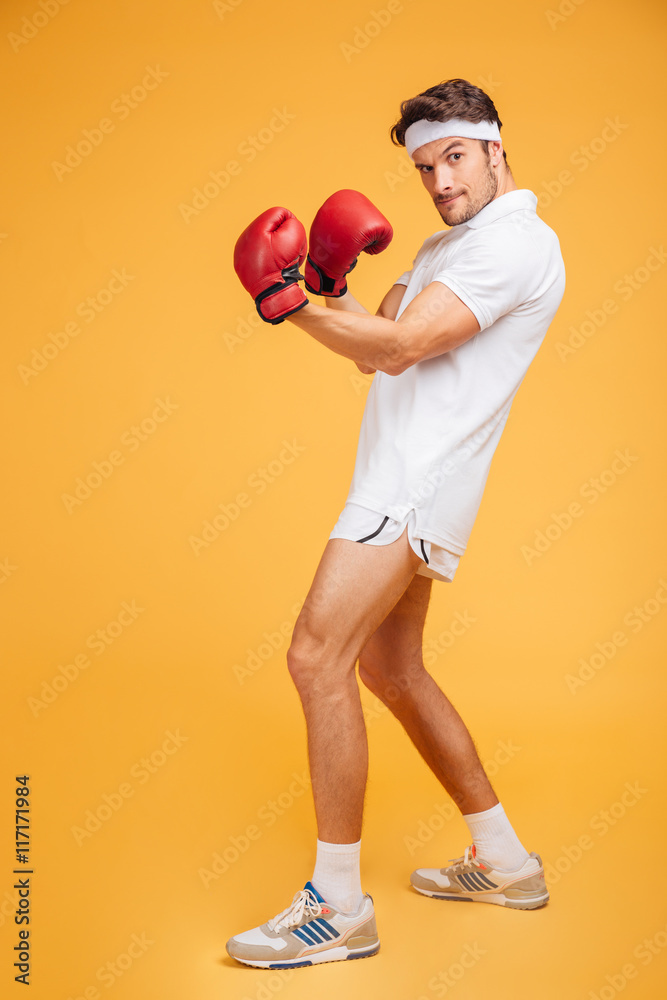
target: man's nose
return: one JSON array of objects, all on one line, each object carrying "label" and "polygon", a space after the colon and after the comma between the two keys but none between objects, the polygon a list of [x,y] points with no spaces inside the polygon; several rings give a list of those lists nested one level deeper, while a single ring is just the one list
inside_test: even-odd
[{"label": "man's nose", "polygon": [[439,165],[434,171],[433,193],[437,195],[451,192],[453,186],[452,181],[451,173],[446,167]]}]

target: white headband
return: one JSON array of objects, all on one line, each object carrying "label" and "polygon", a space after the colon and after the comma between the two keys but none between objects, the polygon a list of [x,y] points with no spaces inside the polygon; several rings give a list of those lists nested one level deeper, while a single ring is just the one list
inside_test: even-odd
[{"label": "white headband", "polygon": [[447,121],[433,121],[422,119],[409,126],[405,133],[405,144],[407,152],[411,156],[416,149],[429,142],[438,139],[453,137],[487,140],[501,140],[498,124],[490,121],[475,123],[461,119],[451,119]]}]

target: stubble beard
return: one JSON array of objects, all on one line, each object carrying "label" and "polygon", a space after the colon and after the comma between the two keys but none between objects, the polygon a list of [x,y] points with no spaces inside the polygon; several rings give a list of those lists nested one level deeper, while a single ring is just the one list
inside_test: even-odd
[{"label": "stubble beard", "polygon": [[490,160],[487,159],[487,167],[483,179],[483,183],[476,197],[470,198],[462,204],[460,208],[452,206],[451,210],[436,203],[436,207],[444,222],[449,226],[459,225],[470,220],[495,197],[498,187],[498,179],[490,164]]}]

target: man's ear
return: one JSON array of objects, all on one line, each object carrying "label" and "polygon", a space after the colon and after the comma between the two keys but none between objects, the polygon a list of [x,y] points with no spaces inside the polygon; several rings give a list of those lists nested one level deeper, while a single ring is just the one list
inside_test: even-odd
[{"label": "man's ear", "polygon": [[489,140],[488,147],[489,155],[492,166],[496,167],[503,158],[503,150],[502,141],[498,140]]}]

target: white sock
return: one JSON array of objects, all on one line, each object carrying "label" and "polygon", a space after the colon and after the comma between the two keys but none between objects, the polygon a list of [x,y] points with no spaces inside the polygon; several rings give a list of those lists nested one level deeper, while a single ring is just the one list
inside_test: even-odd
[{"label": "white sock", "polygon": [[481,812],[464,815],[463,817],[471,834],[477,855],[495,868],[507,871],[515,871],[522,867],[529,855],[518,838],[506,815],[503,806],[499,803],[493,807]]},{"label": "white sock", "polygon": [[360,853],[361,841],[349,844],[336,844],[318,841],[315,868],[311,881],[320,894],[336,909],[345,913],[354,913],[359,907],[363,899],[360,878]]}]

